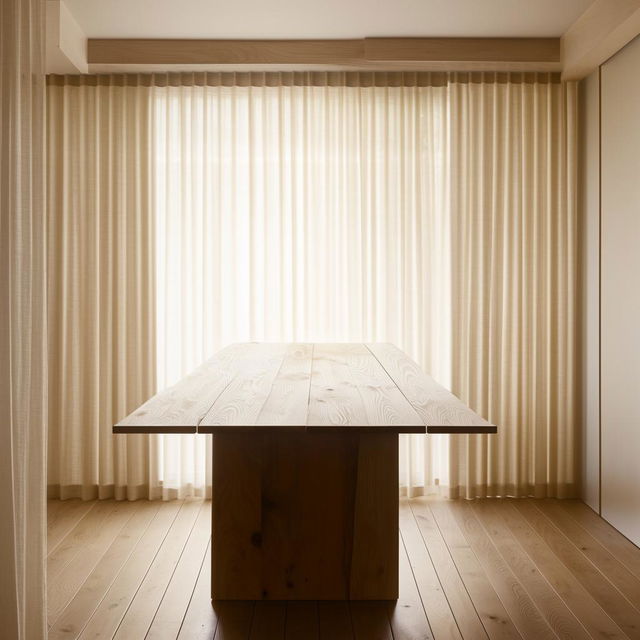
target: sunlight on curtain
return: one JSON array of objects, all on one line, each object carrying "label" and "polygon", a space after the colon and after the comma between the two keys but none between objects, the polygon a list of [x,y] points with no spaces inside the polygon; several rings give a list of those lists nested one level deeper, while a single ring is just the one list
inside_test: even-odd
[{"label": "sunlight on curtain", "polygon": [[210,445],[204,436],[112,436],[111,427],[155,392],[180,378],[220,348],[237,341],[387,341],[395,343],[479,413],[500,426],[497,436],[407,437],[401,438],[401,488],[409,494],[437,491],[453,496],[575,494],[578,422],[575,415],[576,329],[575,85],[560,82],[558,74],[513,73],[407,74],[398,73],[200,74],[49,76],[47,106],[49,241],[49,483],[52,496],[151,498],[206,494],[210,479]]},{"label": "sunlight on curtain", "polygon": [[[280,86],[158,86],[153,89],[154,110],[157,315],[157,376],[159,389],[173,383],[223,346],[239,341],[389,341],[401,347],[444,385],[450,384],[450,268],[446,162],[445,86]],[[210,436],[162,436],[158,461],[164,491],[201,492],[210,485]],[[401,441],[401,486],[410,495],[432,490],[448,473],[447,437],[402,436]]]}]

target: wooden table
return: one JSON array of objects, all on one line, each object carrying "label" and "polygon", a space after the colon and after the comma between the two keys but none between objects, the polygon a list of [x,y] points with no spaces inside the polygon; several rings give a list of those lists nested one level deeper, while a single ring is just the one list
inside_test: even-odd
[{"label": "wooden table", "polygon": [[484,420],[426,374],[400,350],[390,344],[301,344],[244,343],[228,346],[174,386],[156,395],[112,428],[115,433],[213,433],[212,599],[336,600],[393,599],[398,598],[398,433],[496,433],[496,427]]}]

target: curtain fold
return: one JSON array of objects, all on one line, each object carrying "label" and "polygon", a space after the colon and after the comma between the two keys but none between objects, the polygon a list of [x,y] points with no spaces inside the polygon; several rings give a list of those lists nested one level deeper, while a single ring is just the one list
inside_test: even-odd
[{"label": "curtain fold", "polygon": [[452,389],[474,409],[500,426],[498,437],[474,435],[452,437],[450,447],[451,495],[469,498],[491,496],[577,497],[578,460],[575,371],[576,363],[576,144],[576,85],[555,83],[469,82],[465,75],[453,74],[449,86],[448,119],[451,172],[452,330]]},{"label": "curtain fold", "polygon": [[39,640],[46,636],[46,579],[45,566],[46,544],[46,481],[45,476],[47,343],[46,288],[46,231],[44,165],[44,3],[40,0],[4,0],[0,5],[0,305],[0,467],[0,565],[2,572],[0,583],[0,616],[3,638]]},{"label": "curtain fold", "polygon": [[[161,388],[173,383],[227,343],[247,341],[390,341],[400,346],[441,379],[447,374],[448,262],[440,247],[446,246],[444,142],[445,87],[397,86],[310,84],[260,84],[227,86],[220,82],[173,86],[170,82],[154,87],[157,290],[158,383]],[[208,487],[210,436],[165,436],[163,440],[162,477],[165,487]],[[442,456],[443,439],[402,438],[402,487],[411,494],[435,487],[436,458]]]},{"label": "curtain fold", "polygon": [[[431,374],[500,426],[498,437],[402,437],[401,442],[401,490],[411,495],[436,491],[452,495],[570,494],[573,489],[573,373],[574,179],[573,90],[553,74],[359,74],[202,74],[50,78],[49,95],[52,163],[58,167],[49,196],[57,215],[51,226],[51,296],[59,306],[52,314],[52,366],[59,386],[53,391],[50,484],[59,495],[162,496],[205,495],[210,482],[210,440],[202,436],[110,436],[111,425],[157,389],[171,384],[227,343],[241,341],[391,341],[406,351]],[[62,389],[72,388],[75,405],[61,406]]]},{"label": "curtain fold", "polygon": [[134,499],[159,495],[155,479],[156,439],[148,435],[112,436],[110,426],[156,392],[155,336],[155,258],[151,152],[153,148],[149,87],[108,82],[95,86],[71,83],[48,86],[49,290],[51,309],[49,316],[49,403],[48,480],[50,497],[91,499],[112,497]]}]

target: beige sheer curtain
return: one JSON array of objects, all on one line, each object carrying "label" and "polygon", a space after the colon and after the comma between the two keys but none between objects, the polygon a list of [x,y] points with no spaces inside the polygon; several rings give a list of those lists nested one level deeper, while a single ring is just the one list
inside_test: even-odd
[{"label": "beige sheer curtain", "polygon": [[94,499],[111,497],[133,499],[159,496],[156,477],[156,442],[147,435],[112,436],[111,425],[156,392],[155,374],[154,221],[152,203],[150,156],[152,149],[149,90],[134,77],[110,76],[100,78],[73,76],[63,81],[50,76],[47,91],[48,126],[49,280],[50,317],[48,481],[50,497]]},{"label": "beige sheer curtain", "polygon": [[[173,383],[227,343],[244,341],[390,341],[400,346],[446,383],[449,363],[449,283],[448,231],[445,202],[446,88],[442,74],[275,74],[187,76],[158,79],[153,93],[156,149],[157,291],[158,380],[160,388]],[[163,441],[163,483],[171,487],[208,487],[210,441],[200,436],[165,436]],[[411,495],[434,489],[446,458],[446,438],[401,438],[401,486]]]},{"label": "beige sheer curtain", "polygon": [[[446,382],[448,374],[448,256],[438,249],[448,244],[444,202],[446,179],[443,161],[445,76],[386,74],[201,74],[184,76],[122,76],[50,78],[48,90],[49,125],[50,209],[51,378],[49,480],[51,496],[171,497],[208,494],[210,482],[210,440],[200,436],[111,436],[111,425],[154,391],[173,382],[227,343],[250,340],[388,340],[400,345]],[[437,460],[446,463],[445,438],[403,440],[403,487],[411,494],[436,486]]]},{"label": "beige sheer curtain", "polygon": [[487,75],[474,79],[464,74],[452,76],[449,86],[452,253],[452,389],[474,408],[500,426],[498,437],[471,435],[450,438],[451,496],[496,496],[577,497],[578,461],[575,370],[576,320],[576,84],[561,84],[544,75]]},{"label": "beige sheer curtain", "polygon": [[[270,73],[56,78],[49,85],[51,154],[57,168],[49,196],[57,219],[51,223],[51,296],[56,302],[51,366],[59,379],[52,406],[49,483],[60,495],[175,496],[206,493],[209,482],[209,441],[201,436],[111,437],[111,422],[127,413],[153,391],[172,383],[226,343],[248,340],[377,340],[394,342],[481,412],[501,424],[496,438],[403,438],[401,448],[401,489],[409,494],[437,491],[459,495],[530,493],[536,485],[549,494],[560,493],[552,478],[563,477],[569,487],[575,474],[566,444],[573,439],[571,383],[573,356],[570,350],[556,359],[557,346],[571,344],[572,291],[553,284],[573,278],[572,135],[572,89],[548,74],[285,74]],[[520,411],[532,403],[564,409],[556,415]],[[75,390],[64,401],[62,389]],[[545,364],[538,354],[553,354]]]},{"label": "beige sheer curtain", "polygon": [[44,3],[39,0],[4,0],[0,5],[0,305],[0,457],[0,605],[1,637],[18,640],[29,639],[37,640],[46,637],[45,600],[46,513],[45,472],[46,414],[46,226],[44,188],[44,57]]}]

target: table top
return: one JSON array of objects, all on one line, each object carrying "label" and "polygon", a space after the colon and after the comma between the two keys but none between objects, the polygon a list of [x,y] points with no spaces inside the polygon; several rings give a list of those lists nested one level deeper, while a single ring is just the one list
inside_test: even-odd
[{"label": "table top", "polygon": [[175,385],[157,394],[113,427],[113,433],[214,433],[274,430],[388,432],[397,433],[496,433],[496,427],[477,415],[460,400],[422,371],[418,364],[392,344],[384,343],[241,343],[226,347]]}]

